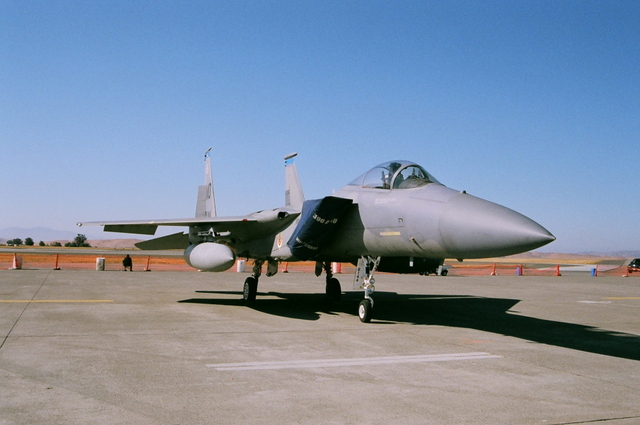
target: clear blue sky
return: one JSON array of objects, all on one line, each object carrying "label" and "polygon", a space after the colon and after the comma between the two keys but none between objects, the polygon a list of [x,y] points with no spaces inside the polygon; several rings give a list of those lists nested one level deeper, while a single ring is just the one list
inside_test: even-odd
[{"label": "clear blue sky", "polygon": [[203,151],[213,146],[214,175],[219,215],[239,215],[283,204],[283,155],[299,151],[298,167],[307,199],[323,197],[374,165],[395,158],[419,162],[446,185],[504,205],[530,216],[559,238],[544,251],[568,252],[640,249],[640,197],[637,189],[640,172],[640,1],[242,1],[53,1],[5,0],[0,3],[0,228],[41,226],[77,232],[76,221],[190,217],[195,213],[196,186],[203,182]]}]

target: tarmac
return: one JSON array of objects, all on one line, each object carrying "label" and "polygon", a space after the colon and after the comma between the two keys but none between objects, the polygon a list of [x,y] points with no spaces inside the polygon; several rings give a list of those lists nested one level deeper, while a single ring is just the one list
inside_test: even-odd
[{"label": "tarmac", "polygon": [[[0,270],[0,424],[575,424],[640,424],[640,280],[634,277],[592,277],[586,273],[571,273],[558,277],[377,275],[373,321],[363,325],[356,315],[361,292],[345,292],[340,302],[330,303],[324,296],[324,279],[303,272],[261,277],[257,301],[247,307],[240,298],[245,274],[227,273],[141,272],[62,270]],[[344,290],[351,290],[352,275],[339,275]]]}]

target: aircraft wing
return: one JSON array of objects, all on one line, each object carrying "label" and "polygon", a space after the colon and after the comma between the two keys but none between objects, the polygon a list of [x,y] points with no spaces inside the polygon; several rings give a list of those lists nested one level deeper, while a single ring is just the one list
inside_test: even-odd
[{"label": "aircraft wing", "polygon": [[136,243],[135,246],[142,250],[163,250],[186,249],[189,245],[189,235],[182,232],[179,232],[174,234],[145,241]]},{"label": "aircraft wing", "polygon": [[194,226],[205,226],[210,225],[217,228],[223,228],[228,231],[227,227],[232,226],[237,226],[238,223],[254,223],[258,220],[245,215],[245,217],[217,217],[174,219],[144,220],[112,221],[82,222],[76,224],[80,227],[87,225],[104,226],[104,232],[112,232],[138,234],[147,235],[154,235],[159,226],[189,227]]},{"label": "aircraft wing", "polygon": [[218,217],[204,217],[181,219],[144,220],[122,221],[84,222],[76,223],[80,227],[87,225],[95,225],[104,226],[104,231],[148,235],[154,235],[159,226],[196,227],[199,231],[205,232],[210,230],[219,237],[231,241],[244,241],[261,238],[279,232],[295,220],[299,216],[300,211],[287,208],[276,208],[278,209],[261,211],[244,216]]}]

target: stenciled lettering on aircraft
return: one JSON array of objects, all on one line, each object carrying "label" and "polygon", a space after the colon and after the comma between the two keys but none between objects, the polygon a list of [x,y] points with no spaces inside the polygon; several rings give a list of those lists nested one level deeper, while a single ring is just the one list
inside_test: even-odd
[{"label": "stenciled lettering on aircraft", "polygon": [[399,202],[398,201],[397,198],[376,198],[375,201],[375,205],[395,204]]},{"label": "stenciled lettering on aircraft", "polygon": [[312,218],[316,221],[321,224],[336,224],[338,223],[338,219],[337,218],[331,219],[333,220],[324,219],[319,216],[316,214],[314,214]]},{"label": "stenciled lettering on aircraft", "polygon": [[319,247],[315,247],[306,243],[302,241],[298,238],[296,236],[296,242],[302,245],[306,248],[314,251],[319,249]]}]

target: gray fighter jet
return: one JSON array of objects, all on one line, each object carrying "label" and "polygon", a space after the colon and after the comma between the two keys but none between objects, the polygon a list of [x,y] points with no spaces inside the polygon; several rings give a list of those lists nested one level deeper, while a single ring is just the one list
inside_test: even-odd
[{"label": "gray fighter jet", "polygon": [[181,226],[189,228],[189,234],[179,233],[136,244],[140,249],[185,249],[184,258],[189,265],[203,271],[221,272],[232,267],[237,258],[253,259],[253,274],[244,281],[243,299],[248,303],[255,301],[263,264],[267,263],[267,276],[276,275],[280,262],[315,261],[318,277],[324,269],[326,276],[326,296],[332,300],[340,300],[342,290],[339,281],[333,277],[331,263],[349,262],[357,265],[353,288],[364,290],[364,298],[357,309],[361,322],[371,321],[373,307],[374,273],[378,271],[397,273],[447,273],[442,267],[445,258],[465,259],[504,256],[528,251],[552,242],[556,238],[543,227],[521,214],[502,206],[445,186],[418,164],[398,159],[378,165],[358,177],[331,196],[305,201],[295,162],[296,153],[285,157],[285,201],[282,207],[236,217],[217,217],[209,151],[205,154],[205,184],[199,187],[195,218],[184,219],[78,223],[104,226],[105,231],[153,235],[158,226]]}]

